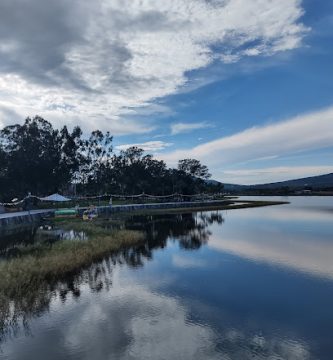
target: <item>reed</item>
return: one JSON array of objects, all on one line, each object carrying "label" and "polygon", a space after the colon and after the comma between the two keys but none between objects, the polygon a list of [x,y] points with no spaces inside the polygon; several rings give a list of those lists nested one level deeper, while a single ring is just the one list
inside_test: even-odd
[{"label": "reed", "polygon": [[[81,223],[72,224],[75,228],[86,232],[88,236],[88,240],[84,241],[63,240],[50,245],[41,245],[28,247],[22,251],[21,256],[0,262],[0,289],[1,295],[10,298],[15,298],[26,295],[30,291],[40,288],[44,284],[52,283],[72,274],[93,263],[101,260],[108,255],[118,251],[125,247],[137,244],[144,239],[143,233],[127,230],[111,231],[92,224],[87,224]],[[66,226],[71,226],[68,222]]]},{"label": "reed", "polygon": [[151,215],[158,214],[164,214],[185,213],[190,213],[202,211],[232,210],[233,209],[242,209],[260,207],[268,206],[289,204],[289,202],[283,201],[254,201],[248,200],[244,201],[238,200],[237,201],[233,200],[231,204],[223,205],[219,204],[213,205],[186,207],[186,206],[178,208],[160,209],[145,209],[132,211],[131,214],[136,215],[140,215],[147,214]]}]

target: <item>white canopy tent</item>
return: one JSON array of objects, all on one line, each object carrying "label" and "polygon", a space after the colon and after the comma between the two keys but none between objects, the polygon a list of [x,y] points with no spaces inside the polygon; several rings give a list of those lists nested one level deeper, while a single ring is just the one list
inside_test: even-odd
[{"label": "white canopy tent", "polygon": [[63,196],[59,194],[55,193],[55,194],[50,195],[46,197],[40,198],[41,201],[45,201],[58,202],[64,202],[71,201],[71,199]]}]

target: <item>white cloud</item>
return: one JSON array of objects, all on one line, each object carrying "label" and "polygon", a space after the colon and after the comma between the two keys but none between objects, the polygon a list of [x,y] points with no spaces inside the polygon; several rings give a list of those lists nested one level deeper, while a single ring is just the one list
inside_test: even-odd
[{"label": "white cloud", "polygon": [[206,122],[190,123],[183,123],[179,122],[181,123],[176,123],[171,125],[171,134],[174,135],[175,135],[183,133],[192,132],[190,131],[206,128],[211,127],[211,125]]},{"label": "white cloud", "polygon": [[[178,150],[167,154],[163,154],[163,158],[171,165],[177,164],[178,159],[186,157],[191,157],[199,159],[210,168],[214,176],[219,180],[225,181],[222,177],[222,170],[229,166],[244,165],[244,162],[248,162],[256,159],[274,158],[278,157],[310,150],[332,147],[333,143],[333,106],[326,109],[292,118],[285,121],[259,127],[253,127],[230,136],[224,137],[202,144],[190,149]],[[305,176],[307,170],[316,170],[312,167],[307,169],[304,167],[294,171]],[[282,172],[280,167],[275,173]],[[260,181],[262,174],[256,178]],[[238,173],[244,176],[244,172]],[[286,172],[284,174],[290,178]],[[327,166],[326,170],[331,167]]]},{"label": "white cloud", "polygon": [[132,144],[124,144],[116,146],[116,149],[119,150],[125,150],[131,147],[135,147],[134,146],[142,149],[146,151],[156,152],[157,151],[164,150],[164,149],[173,145],[173,143],[169,143],[161,141],[148,141],[148,142]]},{"label": "white cloud", "polygon": [[[175,93],[188,84],[188,72],[207,66],[216,60],[233,63],[245,56],[269,55],[298,47],[306,30],[300,22],[303,11],[300,0],[240,0],[218,1],[190,0],[171,0],[162,2],[153,0],[97,0],[91,3],[74,0],[70,2],[62,0],[49,4],[42,0],[32,0],[26,3],[18,0],[5,0],[0,2],[0,53],[2,60],[0,67],[0,82],[1,108],[12,109],[20,118],[38,113],[57,123],[63,118],[72,123],[79,122],[86,130],[94,127],[107,128],[116,134],[139,133],[151,130],[151,126],[144,123],[139,125],[129,119],[138,112],[154,112],[154,100]],[[5,124],[12,121],[9,117],[1,120]],[[162,110],[155,107],[157,112]]]},{"label": "white cloud", "polygon": [[240,55],[232,54],[221,54],[220,58],[221,58],[222,61],[226,64],[231,64],[239,61],[241,57]]}]

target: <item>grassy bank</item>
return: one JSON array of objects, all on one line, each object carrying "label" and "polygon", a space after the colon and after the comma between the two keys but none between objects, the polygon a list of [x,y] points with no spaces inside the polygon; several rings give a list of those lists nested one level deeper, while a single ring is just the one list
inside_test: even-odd
[{"label": "grassy bank", "polygon": [[[71,274],[92,263],[101,259],[111,253],[128,246],[136,244],[144,239],[142,233],[125,230],[111,231],[103,227],[103,219],[97,219],[92,222],[84,222],[80,219],[55,219],[56,223],[63,229],[73,230],[79,232],[84,232],[87,236],[89,240],[81,241],[73,241],[65,240],[56,242],[51,245],[47,244],[43,244],[33,245],[23,248],[20,256],[12,259],[0,262],[0,293],[10,297],[28,292],[33,288],[37,288],[42,283],[51,283]],[[227,205],[218,204],[205,206],[164,209],[147,209],[131,212],[131,214],[163,214],[234,209],[249,208],[285,204],[287,202],[267,201],[243,201],[239,200]],[[108,222],[110,224],[120,222],[116,219],[109,219]],[[122,216],[127,213],[121,213]]]},{"label": "grassy bank", "polygon": [[282,205],[288,204],[291,202],[285,201],[271,201],[265,200],[267,201],[248,200],[242,201],[244,200],[233,200],[234,204],[229,208],[235,208],[233,209],[242,208],[246,208],[261,207],[265,206]]},{"label": "grassy bank", "polygon": [[[184,213],[202,211],[208,211],[225,210],[236,209],[253,208],[258,207],[278,205],[289,204],[289,202],[275,201],[242,201],[240,200],[234,201],[234,199],[232,204],[224,205],[212,205],[192,207],[173,208],[159,209],[146,209],[135,211],[129,212],[132,214],[161,214],[180,213]],[[125,215],[125,212],[120,213]]]},{"label": "grassy bank", "polygon": [[94,224],[73,221],[62,224],[76,230],[85,232],[88,236],[88,240],[84,241],[73,241],[65,240],[57,242],[52,245],[43,244],[26,247],[22,252],[21,256],[0,263],[0,290],[3,297],[14,298],[26,294],[47,284],[60,280],[65,277],[72,274],[86,266],[103,259],[104,257],[125,247],[136,244],[143,240],[143,234],[133,231],[122,230],[112,232]]}]

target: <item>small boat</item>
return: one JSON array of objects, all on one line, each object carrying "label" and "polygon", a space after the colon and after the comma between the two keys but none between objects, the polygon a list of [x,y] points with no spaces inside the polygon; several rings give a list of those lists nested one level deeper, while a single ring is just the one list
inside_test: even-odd
[{"label": "small boat", "polygon": [[83,220],[93,220],[93,219],[98,217],[98,213],[96,207],[92,206],[91,205],[88,209],[83,212]]},{"label": "small boat", "polygon": [[61,210],[56,210],[55,212],[55,216],[58,217],[75,217],[77,215],[77,211],[74,209],[59,209]]}]

